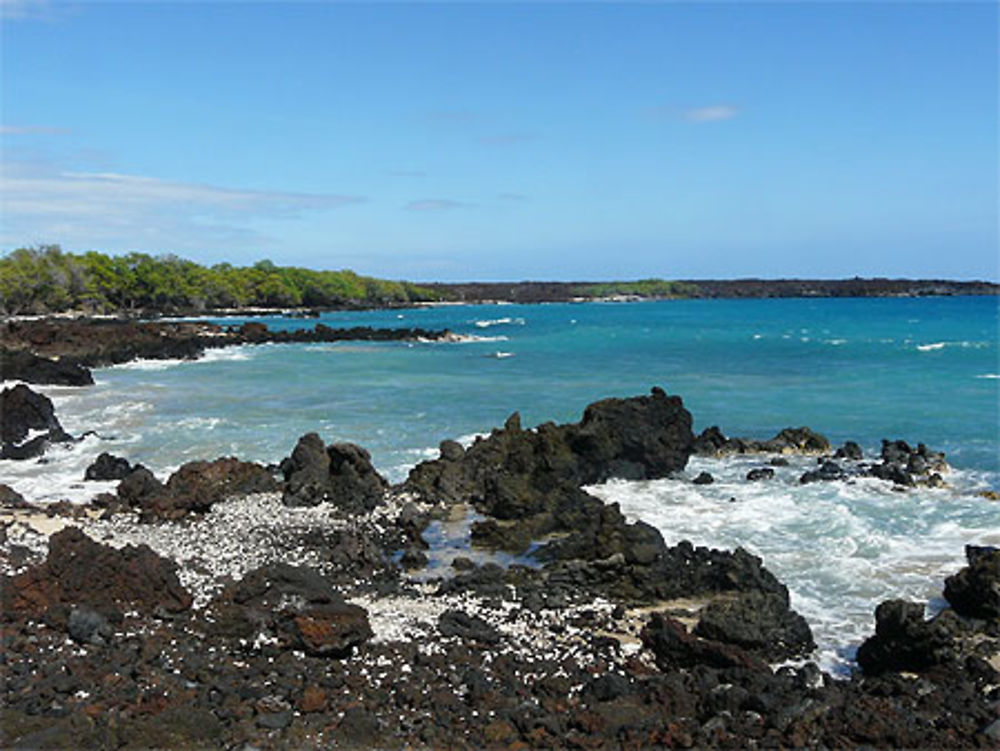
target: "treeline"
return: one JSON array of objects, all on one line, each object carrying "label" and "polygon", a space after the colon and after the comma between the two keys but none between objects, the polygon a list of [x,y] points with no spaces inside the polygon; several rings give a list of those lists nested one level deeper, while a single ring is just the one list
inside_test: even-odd
[{"label": "treeline", "polygon": [[141,253],[113,256],[93,251],[82,254],[68,253],[53,245],[17,249],[0,259],[0,312],[7,315],[52,313],[73,310],[95,313],[130,311],[185,312],[248,307],[279,308],[304,306],[309,307],[383,306],[441,299],[441,293],[411,284],[360,276],[351,271],[322,271],[278,266],[265,259],[249,267],[237,267],[224,263],[208,267],[170,255],[156,257]]}]

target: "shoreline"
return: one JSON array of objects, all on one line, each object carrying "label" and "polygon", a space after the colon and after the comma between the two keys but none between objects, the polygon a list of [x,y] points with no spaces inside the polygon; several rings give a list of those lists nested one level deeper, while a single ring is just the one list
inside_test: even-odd
[{"label": "shoreline", "polygon": [[[131,682],[88,686],[62,702],[69,712],[44,718],[48,733],[81,732],[73,717],[102,717],[87,707],[116,707],[120,731],[144,745],[162,745],[165,729],[202,742],[206,727],[223,738],[269,745],[446,748],[503,748],[519,740],[528,747],[563,747],[568,736],[598,748],[618,748],[622,727],[644,734],[670,722],[684,734],[669,741],[641,734],[643,745],[697,747],[767,739],[793,745],[831,745],[835,738],[895,746],[900,738],[962,746],[976,743],[987,727],[989,685],[949,662],[943,673],[906,662],[935,704],[923,698],[920,711],[935,724],[914,723],[913,678],[870,668],[832,680],[809,663],[811,652],[758,653],[764,643],[783,643],[798,627],[790,609],[779,625],[747,606],[784,589],[755,558],[740,551],[712,551],[682,543],[649,557],[646,526],[617,517],[616,507],[581,497],[567,507],[586,511],[545,545],[560,553],[532,569],[491,558],[469,559],[460,548],[448,564],[421,574],[434,550],[422,539],[436,518],[447,524],[452,502],[432,497],[446,487],[457,488],[476,477],[480,460],[538,438],[510,421],[461,452],[445,441],[439,458],[418,464],[405,484],[383,488],[370,508],[351,505],[370,484],[363,456],[357,454],[357,490],[305,506],[288,505],[297,476],[313,466],[297,446],[278,491],[239,493],[177,517],[139,519],[127,508],[106,508],[100,519],[43,514],[39,533],[30,532],[31,511],[14,512],[15,523],[4,524],[5,592],[38,592],[29,600],[7,600],[3,633],[9,655],[31,669],[19,672],[3,718],[17,738],[32,733],[24,698],[44,694],[63,666],[80,676],[128,661],[129,644],[164,657],[143,670],[169,697],[152,715],[138,712],[119,691]],[[168,617],[136,602],[117,622],[107,605],[89,604],[88,583],[69,602],[69,622],[50,615],[57,604],[10,619],[36,597],[61,597],[43,586],[47,576],[62,576],[58,551],[69,545],[75,560],[109,560],[118,572],[146,545],[159,566],[190,595],[191,606]],[[364,613],[364,629],[350,638],[326,619],[321,643],[282,624],[318,623],[329,615],[309,602],[312,570],[329,581],[353,617]],[[643,568],[680,555],[674,576],[705,575],[715,566],[731,572],[732,584],[693,583],[662,590],[671,577],[646,578]],[[628,543],[607,557],[614,535],[591,552],[565,543],[600,518]],[[216,460],[186,475],[200,494],[228,481],[219,472],[248,473],[237,460]],[[281,600],[247,604],[239,584],[259,576],[285,593]],[[722,616],[734,613],[742,627],[765,628],[766,641],[751,647]],[[254,676],[277,675],[266,700],[238,698],[256,683]],[[226,707],[198,715],[198,730],[177,723],[177,712],[192,712],[191,706]],[[804,701],[824,708],[784,723],[781,712]],[[864,719],[863,706],[881,696],[881,730]],[[753,692],[770,692],[775,702],[739,709]],[[889,651],[922,649],[918,630]],[[251,616],[256,627],[231,633],[230,619]],[[33,551],[12,569],[7,556],[24,544]],[[535,516],[527,509],[511,518],[508,533]],[[46,664],[36,662],[24,639],[29,633]],[[464,545],[475,544],[483,521],[474,521]],[[555,733],[540,735],[526,717],[536,717]],[[360,639],[346,652],[332,646],[338,638]],[[737,713],[715,703],[715,696],[727,696]],[[674,699],[666,706],[653,699],[666,689]],[[91,632],[79,625],[84,613],[97,624]],[[1000,650],[983,663],[1000,670]],[[351,707],[361,707],[361,727],[355,727]],[[612,399],[603,410],[636,403]],[[479,500],[479,520],[493,518]],[[171,509],[150,497],[148,509]],[[207,698],[222,686],[221,705]],[[698,675],[702,688],[683,682]],[[948,638],[964,644],[961,629]],[[627,725],[607,722],[620,714]],[[422,694],[432,702],[409,703]]]}]

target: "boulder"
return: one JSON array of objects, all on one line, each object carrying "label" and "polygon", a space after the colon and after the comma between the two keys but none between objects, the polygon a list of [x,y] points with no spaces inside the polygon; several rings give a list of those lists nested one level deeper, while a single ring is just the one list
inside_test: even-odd
[{"label": "boulder", "polygon": [[746,475],[746,480],[751,482],[758,481],[768,480],[773,478],[775,473],[773,468],[769,467],[758,467],[748,471]]},{"label": "boulder", "polygon": [[966,557],[969,565],[945,580],[944,596],[959,614],[975,618],[1000,619],[1000,548],[973,546],[966,546]]},{"label": "boulder", "polygon": [[957,662],[958,654],[956,647],[956,637],[960,629],[960,623],[952,611],[944,611],[932,620],[924,620],[924,604],[896,599],[883,602],[876,609],[876,633],[860,645],[857,654],[857,661],[866,674],[878,674],[888,671],[923,672],[933,667]]},{"label": "boulder", "polygon": [[42,454],[49,443],[71,441],[72,437],[64,431],[56,416],[51,400],[22,384],[9,388],[5,388],[0,394],[0,414],[3,418],[0,422],[0,459],[22,459],[33,458]]},{"label": "boulder", "polygon": [[692,480],[693,484],[700,485],[706,485],[714,483],[714,477],[709,473],[704,471],[701,472]]},{"label": "boulder", "polygon": [[[2,616],[9,620],[21,617],[37,618],[62,606],[86,606],[104,615],[131,608],[144,613],[162,612],[179,613],[191,607],[192,597],[179,581],[175,563],[158,555],[146,545],[130,546],[118,549],[95,542],[76,527],[68,527],[51,536],[46,560],[13,577],[5,577],[2,589]],[[56,616],[57,620],[70,616],[68,611]]]},{"label": "boulder", "polygon": [[494,627],[478,616],[473,616],[456,609],[450,609],[440,615],[438,621],[438,629],[443,636],[456,636],[463,639],[480,642],[484,644],[496,644],[500,639],[500,634]]},{"label": "boulder", "polygon": [[803,656],[815,649],[812,633],[805,619],[790,608],[788,602],[779,594],[751,591],[729,598],[713,601],[700,611],[700,619],[693,633],[698,636],[734,645],[755,653],[771,663]]},{"label": "boulder", "polygon": [[657,612],[653,613],[640,635],[643,645],[653,652],[657,666],[665,672],[702,667],[719,668],[740,668],[765,672],[770,671],[766,663],[736,646],[698,637],[689,633],[681,622]]},{"label": "boulder", "polygon": [[847,459],[857,461],[863,460],[863,451],[858,443],[849,440],[836,450],[834,457],[840,459]]},{"label": "boulder", "polygon": [[30,509],[34,508],[22,495],[6,484],[0,484],[0,507],[10,509]]},{"label": "boulder", "polygon": [[279,648],[300,650],[317,657],[345,657],[373,635],[364,608],[346,602],[320,573],[307,567],[275,563],[252,570],[241,580],[227,588],[209,607],[214,619],[209,627],[216,635],[248,637],[260,632],[276,639]]},{"label": "boulder", "polygon": [[102,452],[93,463],[86,468],[84,478],[88,481],[99,481],[122,480],[133,471],[133,467],[126,459],[114,456],[106,452]]},{"label": "boulder", "polygon": [[823,461],[818,469],[808,471],[802,474],[799,479],[800,484],[807,484],[812,482],[842,480],[849,476],[840,465],[833,461]]},{"label": "boulder", "polygon": [[289,506],[313,506],[323,503],[330,503],[347,513],[362,513],[373,510],[382,500],[388,485],[375,469],[367,450],[350,443],[337,443],[326,447],[316,433],[309,433],[300,438],[290,457],[280,464],[286,481],[282,502]]}]

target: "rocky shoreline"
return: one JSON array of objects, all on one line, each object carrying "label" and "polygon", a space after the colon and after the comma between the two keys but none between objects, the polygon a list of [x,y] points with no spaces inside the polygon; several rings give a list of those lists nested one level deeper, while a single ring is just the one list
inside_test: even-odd
[{"label": "rocky shoreline", "polygon": [[123,319],[46,318],[30,320],[8,320],[0,324],[0,381],[20,381],[37,384],[80,386],[93,384],[90,368],[123,363],[139,359],[195,359],[209,349],[248,344],[283,343],[322,343],[346,341],[455,341],[456,335],[446,330],[427,330],[420,328],[377,328],[367,327],[333,328],[318,322],[313,328],[277,332],[258,322],[250,322],[237,326],[222,326],[202,321],[180,322],[139,321]]},{"label": "rocky shoreline", "polygon": [[[436,459],[421,463],[396,487],[384,482],[363,448],[305,434],[282,462],[267,467],[230,457],[186,464],[167,478],[105,454],[87,470],[87,480],[118,480],[117,488],[84,507],[65,504],[39,509],[2,486],[2,668],[6,679],[2,723],[6,745],[15,748],[541,748],[1000,747],[1000,549],[968,548],[966,566],[947,579],[943,593],[950,606],[926,621],[923,604],[891,600],[878,606],[876,632],[858,651],[859,671],[848,680],[834,680],[808,661],[814,646],[808,623],[790,607],[787,590],[753,554],[666,544],[655,527],[625,520],[616,504],[605,504],[581,488],[610,478],[653,479],[681,471],[692,454],[759,453],[763,470],[791,453],[817,456],[817,482],[866,473],[903,489],[947,470],[942,454],[890,440],[874,462],[805,428],[785,430],[766,442],[727,438],[716,427],[695,436],[682,401],[656,388],[647,396],[594,402],[577,423],[523,429],[518,416],[467,447],[445,440]],[[23,386],[17,398],[32,407],[19,434],[61,430],[49,403]],[[460,539],[458,550],[442,551],[441,538]]]}]

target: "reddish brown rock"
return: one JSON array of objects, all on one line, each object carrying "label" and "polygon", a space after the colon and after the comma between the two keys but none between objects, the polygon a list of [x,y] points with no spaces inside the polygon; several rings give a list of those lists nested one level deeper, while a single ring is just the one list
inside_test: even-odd
[{"label": "reddish brown rock", "polygon": [[86,605],[105,614],[127,608],[149,613],[159,610],[176,613],[186,610],[192,605],[192,595],[179,583],[175,563],[158,555],[147,546],[128,546],[118,549],[96,543],[75,527],[68,527],[50,537],[48,554],[45,561],[14,577],[5,577],[1,596],[3,618],[12,620],[22,617],[40,617],[57,605]]}]

